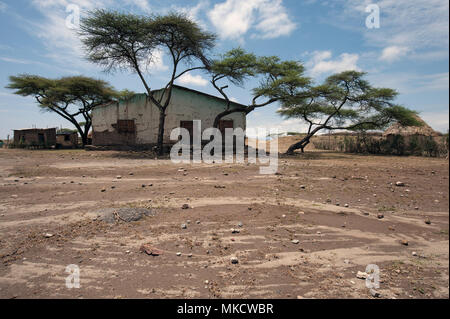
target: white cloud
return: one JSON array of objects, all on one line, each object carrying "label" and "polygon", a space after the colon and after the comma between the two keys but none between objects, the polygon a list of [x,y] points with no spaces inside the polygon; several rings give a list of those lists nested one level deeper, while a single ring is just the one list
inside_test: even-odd
[{"label": "white cloud", "polygon": [[440,91],[448,91],[449,83],[449,72],[429,74],[420,74],[409,72],[405,72],[403,73],[386,73],[373,75],[371,74],[368,75],[376,86],[389,87],[394,88],[402,94],[413,94]]},{"label": "white cloud", "polygon": [[[448,17],[449,7],[449,0],[381,0],[376,2],[380,9],[380,29],[367,29],[364,24],[365,18],[369,15],[365,11],[366,6],[374,2],[373,0],[341,0],[339,3],[343,5],[343,11],[335,13],[334,19],[328,19],[337,26],[354,30],[360,30],[365,36],[367,44],[384,48],[389,47],[397,47],[408,48],[412,51],[407,57],[416,58],[422,54],[428,54],[435,51],[441,52],[444,50],[448,51],[449,41],[449,21]],[[349,21],[354,21],[360,25],[349,26]],[[441,59],[449,58],[444,56],[441,55]],[[334,0],[331,5],[335,4]]]},{"label": "white cloud", "polygon": [[391,62],[398,60],[405,56],[410,51],[409,48],[405,47],[397,46],[391,46],[384,48],[380,57],[380,60],[384,61]]},{"label": "white cloud", "polygon": [[327,73],[336,73],[349,70],[360,70],[357,64],[359,58],[358,54],[343,53],[337,58],[333,60],[332,57],[332,53],[329,51],[314,51],[310,60],[306,64],[312,76],[318,76]]},{"label": "white cloud", "polygon": [[254,29],[253,36],[263,38],[274,38],[288,35],[296,28],[296,24],[289,17],[286,9],[283,5],[281,0],[249,0],[245,1],[235,0],[227,0],[227,1],[217,4],[208,12],[208,16],[211,22],[222,37],[226,39],[239,39],[252,29]]},{"label": "white cloud", "polygon": [[208,83],[208,81],[199,75],[191,75],[190,73],[186,73],[183,75],[176,81],[180,83],[180,84],[189,85],[189,84],[197,86],[206,86]]},{"label": "white cloud", "polygon": [[0,2],[0,12],[2,12],[6,11],[7,7],[8,7],[7,4],[1,1]]},{"label": "white cloud", "polygon": [[133,5],[145,12],[150,12],[152,9],[148,1],[146,0],[126,0],[125,2],[129,4]]}]

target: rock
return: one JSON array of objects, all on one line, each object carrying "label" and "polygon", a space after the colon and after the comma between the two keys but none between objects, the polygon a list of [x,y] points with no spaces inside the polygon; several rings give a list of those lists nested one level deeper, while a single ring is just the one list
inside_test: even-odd
[{"label": "rock", "polygon": [[379,219],[383,219],[384,217],[384,215],[380,213],[380,214],[377,215],[378,220]]},{"label": "rock", "polygon": [[102,192],[106,192],[106,188],[102,188],[101,191]]},{"label": "rock", "polygon": [[358,271],[356,275],[357,278],[360,279],[367,279],[368,275],[366,272],[364,272]]},{"label": "rock", "polygon": [[186,223],[187,224],[189,225],[191,222],[191,220],[187,220]]},{"label": "rock", "polygon": [[190,208],[191,207],[187,204],[183,204],[181,208],[185,210]]},{"label": "rock", "polygon": [[183,229],[187,229],[187,225],[186,224],[182,224],[181,227]]},{"label": "rock", "polygon": [[240,222],[236,225],[241,228],[243,227],[243,224],[244,223]]},{"label": "rock", "polygon": [[190,258],[192,258],[193,254],[191,253],[189,253],[188,256]]},{"label": "rock", "polygon": [[160,250],[150,245],[152,244],[148,243],[146,244],[141,245],[140,250],[142,252],[144,252],[149,255],[154,256],[158,256],[162,254],[163,252]]},{"label": "rock", "polygon": [[401,243],[402,245],[407,246],[409,245],[409,242],[406,240],[402,240]]},{"label": "rock", "polygon": [[365,216],[369,216],[370,214],[367,212],[366,212],[361,213]]},{"label": "rock", "polygon": [[11,198],[18,198],[18,195],[11,195]]},{"label": "rock", "polygon": [[431,220],[430,219],[426,219],[425,222],[428,226],[429,225],[431,224]]},{"label": "rock", "polygon": [[207,281],[206,279],[204,282],[205,285],[208,285],[209,283],[208,279]]},{"label": "rock", "polygon": [[132,172],[130,172],[129,175],[132,176],[135,174]]},{"label": "rock", "polygon": [[346,259],[344,261],[345,264],[350,264],[350,260]]},{"label": "rock", "polygon": [[181,252],[177,252],[176,255],[177,256],[179,257],[183,254]]},{"label": "rock", "polygon": [[300,241],[296,239],[295,239],[291,241],[293,244],[299,244]]},{"label": "rock", "polygon": [[47,233],[43,236],[46,238],[50,238],[54,236],[54,235],[50,233]]},{"label": "rock", "polygon": [[344,207],[349,207],[349,204],[345,204]]},{"label": "rock", "polygon": [[231,263],[234,264],[238,264],[239,262],[237,257],[231,257],[230,260]]},{"label": "rock", "polygon": [[398,187],[404,187],[405,185],[403,182],[399,181],[398,181],[394,184]]},{"label": "rock", "polygon": [[306,213],[303,211],[298,212],[299,215],[304,215]]},{"label": "rock", "polygon": [[144,188],[147,186],[144,184],[142,184],[141,187]]},{"label": "rock", "polygon": [[375,298],[379,298],[381,296],[380,293],[373,289],[370,289],[370,294]]},{"label": "rock", "polygon": [[300,185],[301,190],[302,189],[306,189],[306,185]]},{"label": "rock", "polygon": [[280,217],[285,218],[286,218],[286,215],[284,214]]},{"label": "rock", "polygon": [[240,230],[236,229],[231,229],[231,233],[236,234],[236,233],[240,233]]},{"label": "rock", "polygon": [[417,256],[417,252],[412,252],[412,256],[416,256],[415,257]]},{"label": "rock", "polygon": [[115,179],[121,179],[123,177],[119,175],[115,177],[117,178]]},{"label": "rock", "polygon": [[121,208],[117,209],[113,208],[108,208],[98,211],[98,219],[105,222],[110,223],[114,223],[119,221],[126,222],[133,222],[141,220],[145,216],[155,216],[155,212],[153,210],[144,208]]},{"label": "rock", "polygon": [[196,224],[200,224],[202,222],[198,220],[197,219]]}]

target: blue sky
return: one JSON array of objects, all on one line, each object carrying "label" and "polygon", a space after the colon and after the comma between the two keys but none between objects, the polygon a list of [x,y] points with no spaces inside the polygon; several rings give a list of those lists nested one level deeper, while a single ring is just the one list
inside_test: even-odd
[{"label": "blue sky", "polygon": [[[105,74],[99,67],[88,62],[83,57],[83,51],[75,32],[66,26],[66,19],[70,13],[65,10],[72,4],[79,6],[81,16],[90,10],[102,7],[137,13],[162,13],[174,10],[183,11],[207,30],[215,32],[219,37],[214,53],[219,54],[238,46],[259,55],[277,55],[284,59],[302,61],[306,67],[308,75],[319,82],[332,73],[350,69],[368,71],[368,78],[375,86],[395,88],[399,91],[398,103],[420,112],[422,117],[435,129],[444,132],[448,130],[449,94],[449,6],[447,0],[336,0],[330,1],[308,0],[203,0],[195,1],[127,0],[123,1],[101,0],[96,1],[84,0],[0,0],[0,138],[5,138],[14,128],[72,126],[54,114],[40,112],[33,99],[13,95],[6,87],[10,75],[26,73],[55,77],[81,74],[107,80],[118,89],[128,89],[142,93],[144,89],[136,74],[124,72]],[[298,120],[285,120],[276,114],[277,104],[252,112],[248,118],[248,127],[276,127],[282,131],[303,131],[304,125]],[[152,88],[159,88],[165,84],[170,66],[167,58],[161,53],[160,58],[149,68],[147,76]],[[218,95],[203,73],[193,73],[180,80],[178,84],[209,93]],[[369,14],[365,8],[370,4],[377,4],[380,10],[380,28],[366,28],[366,19]],[[229,94],[240,103],[250,103],[251,97],[249,93],[253,83],[249,83],[245,88],[230,87]]]}]

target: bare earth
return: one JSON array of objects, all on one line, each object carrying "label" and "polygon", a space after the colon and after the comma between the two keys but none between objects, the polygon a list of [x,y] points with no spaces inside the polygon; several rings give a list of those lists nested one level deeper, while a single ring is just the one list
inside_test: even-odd
[{"label": "bare earth", "polygon": [[[382,298],[449,298],[449,160],[411,157],[378,157],[316,152],[280,159],[278,176],[259,175],[259,166],[252,164],[174,164],[167,160],[147,158],[145,154],[122,152],[99,152],[78,150],[34,151],[0,149],[0,298],[298,298],[373,298],[362,279],[355,278],[358,271],[364,272],[368,264],[376,264],[380,269],[380,292]],[[150,207],[156,213],[137,222],[108,224],[96,218],[103,208]],[[65,267],[70,264],[79,265],[81,288],[67,289]],[[148,243],[163,253],[154,257],[140,252],[141,245]],[[238,257],[239,264],[231,264],[230,257]],[[405,187],[394,186],[397,181],[405,182]],[[231,228],[239,229],[240,233],[232,233]],[[182,204],[188,204],[190,209],[182,209]]]}]

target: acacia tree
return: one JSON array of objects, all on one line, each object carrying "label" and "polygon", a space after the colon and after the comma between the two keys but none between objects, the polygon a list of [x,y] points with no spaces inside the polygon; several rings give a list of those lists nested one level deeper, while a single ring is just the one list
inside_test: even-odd
[{"label": "acacia tree", "polygon": [[83,146],[87,145],[88,139],[88,134],[92,124],[91,111],[94,107],[108,102],[114,99],[120,98],[121,94],[114,90],[108,83],[104,81],[82,76],[64,77],[57,79],[52,79],[34,75],[28,75],[13,76],[10,77],[10,83],[7,88],[15,90],[15,94],[34,97],[40,107],[43,111],[56,113],[74,125],[81,137]]},{"label": "acacia tree", "polygon": [[[170,13],[164,16],[160,15],[150,17],[103,10],[97,10],[92,12],[86,17],[82,19],[80,27],[80,35],[90,61],[101,65],[108,71],[119,69],[131,70],[137,74],[145,87],[149,100],[159,109],[158,148],[159,155],[163,153],[163,141],[166,112],[171,100],[173,87],[175,80],[184,74],[197,69],[202,69],[209,64],[207,57],[207,52],[214,47],[216,37],[214,34],[204,31],[193,21],[182,14]],[[171,59],[171,67],[169,79],[163,90],[157,93],[150,88],[149,77],[144,75],[145,68],[149,66],[161,52],[167,52]],[[194,66],[196,62],[201,62],[198,66]]]},{"label": "acacia tree", "polygon": [[387,88],[376,88],[364,79],[365,72],[349,71],[329,76],[322,85],[310,87],[306,94],[289,96],[285,98],[278,113],[288,118],[299,118],[308,124],[307,134],[298,142],[289,147],[287,154],[291,154],[299,148],[303,152],[313,136],[322,130],[371,130],[382,129],[394,122],[398,122],[403,125],[421,125],[415,118],[416,113],[393,102],[398,94],[395,90]]},{"label": "acacia tree", "polygon": [[[227,103],[226,109],[217,115],[214,121],[214,127],[217,128],[221,119],[230,114],[238,112],[248,114],[254,110],[271,104],[293,94],[300,96],[303,90],[308,87],[310,80],[303,76],[304,68],[301,64],[295,61],[281,61],[277,56],[259,57],[240,48],[236,48],[227,52],[218,59],[213,61],[207,69],[211,77],[211,83],[219,93],[223,96]],[[259,79],[259,85],[252,89],[252,101],[247,105],[240,105],[232,104],[228,95],[225,91],[228,87],[228,84],[222,85],[221,82],[227,81],[237,86],[243,86],[246,81],[251,79]]]}]

